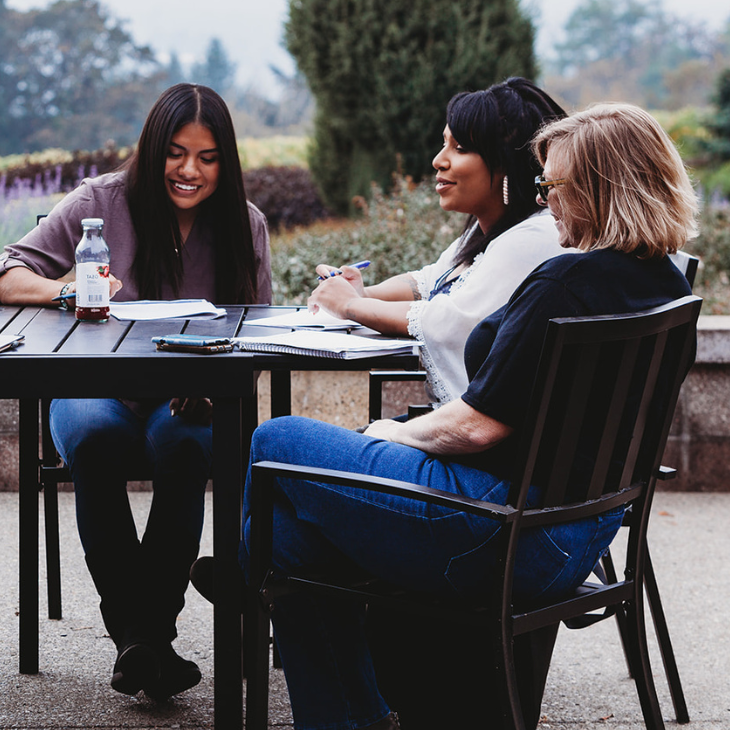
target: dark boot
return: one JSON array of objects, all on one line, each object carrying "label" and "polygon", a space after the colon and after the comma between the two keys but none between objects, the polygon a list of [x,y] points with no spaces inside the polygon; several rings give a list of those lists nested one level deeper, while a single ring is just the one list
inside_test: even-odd
[{"label": "dark boot", "polygon": [[142,686],[145,692],[152,700],[163,701],[198,684],[201,679],[201,672],[196,664],[179,656],[172,647],[172,642],[177,636],[176,624],[177,618],[184,605],[184,595],[188,585],[190,568],[198,554],[198,541],[177,539],[163,544],[145,537],[142,542],[143,567],[146,578],[146,603],[143,618],[145,631],[150,637],[160,660],[160,677]]},{"label": "dark boot", "polygon": [[171,697],[195,686],[200,682],[202,677],[199,667],[192,661],[183,659],[174,650],[171,645],[167,645],[157,649],[160,662],[160,672],[158,678],[145,684],[143,688],[147,696],[155,701],[162,702],[167,700]]},{"label": "dark boot", "polygon": [[100,608],[106,629],[117,647],[117,657],[114,667],[111,683],[114,690],[127,694],[136,694],[146,685],[159,679],[160,671],[160,658],[145,630],[142,618],[144,589],[141,566],[141,546],[136,541],[123,548],[108,549],[88,552],[85,557],[92,579],[101,598]]},{"label": "dark boot", "polygon": [[134,543],[123,549],[116,548],[113,552],[109,549],[91,551],[86,553],[85,560],[91,576],[101,600],[100,608],[105,627],[119,651],[129,644],[143,639],[141,625],[142,592],[141,549],[139,543]]}]

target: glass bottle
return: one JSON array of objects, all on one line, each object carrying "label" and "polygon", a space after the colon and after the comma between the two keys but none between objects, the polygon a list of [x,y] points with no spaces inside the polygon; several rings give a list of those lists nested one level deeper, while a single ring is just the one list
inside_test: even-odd
[{"label": "glass bottle", "polygon": [[87,218],[82,220],[83,235],[75,251],[76,277],[76,303],[75,312],[77,320],[96,322],[107,322],[109,314],[109,272],[110,256],[109,249],[102,235],[103,218]]}]

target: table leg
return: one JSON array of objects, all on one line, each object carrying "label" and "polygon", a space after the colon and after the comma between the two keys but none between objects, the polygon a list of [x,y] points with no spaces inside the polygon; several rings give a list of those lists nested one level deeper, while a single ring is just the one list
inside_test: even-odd
[{"label": "table leg", "polygon": [[[251,435],[257,423],[256,400],[252,374],[250,387],[241,386],[243,392],[254,392],[253,396],[242,398],[216,398],[214,404],[213,443],[214,455],[213,480],[213,510],[214,554],[219,564],[236,560],[241,528],[242,490],[248,458]],[[242,637],[241,608],[239,604],[237,587],[228,580],[222,579],[215,582],[216,599],[214,609],[214,721],[216,730],[239,730],[243,727],[242,675]]]},{"label": "table leg", "polygon": [[38,456],[39,431],[38,426],[38,399],[19,400],[19,669],[21,673],[34,674],[39,671],[39,553]]},{"label": "table leg", "polygon": [[291,414],[291,372],[287,370],[271,370],[271,417],[274,418]]}]

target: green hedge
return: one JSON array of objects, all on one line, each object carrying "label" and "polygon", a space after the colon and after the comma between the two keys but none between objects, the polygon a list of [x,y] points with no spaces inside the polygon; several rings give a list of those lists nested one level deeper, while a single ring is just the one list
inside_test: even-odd
[{"label": "green hedge", "polygon": [[357,200],[362,215],[359,220],[321,223],[308,228],[272,236],[272,268],[275,304],[305,303],[316,283],[315,267],[321,263],[340,265],[366,259],[373,263],[362,272],[366,285],[376,283],[394,275],[419,268],[433,261],[461,231],[464,217],[442,212],[431,180],[416,186],[409,179],[396,177],[393,192],[387,195],[375,186],[371,201]]}]

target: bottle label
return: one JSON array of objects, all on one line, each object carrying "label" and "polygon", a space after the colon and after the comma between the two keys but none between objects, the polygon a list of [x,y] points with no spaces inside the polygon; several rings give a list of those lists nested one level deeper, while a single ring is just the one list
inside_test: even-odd
[{"label": "bottle label", "polygon": [[109,307],[109,264],[87,262],[76,264],[76,307]]}]

